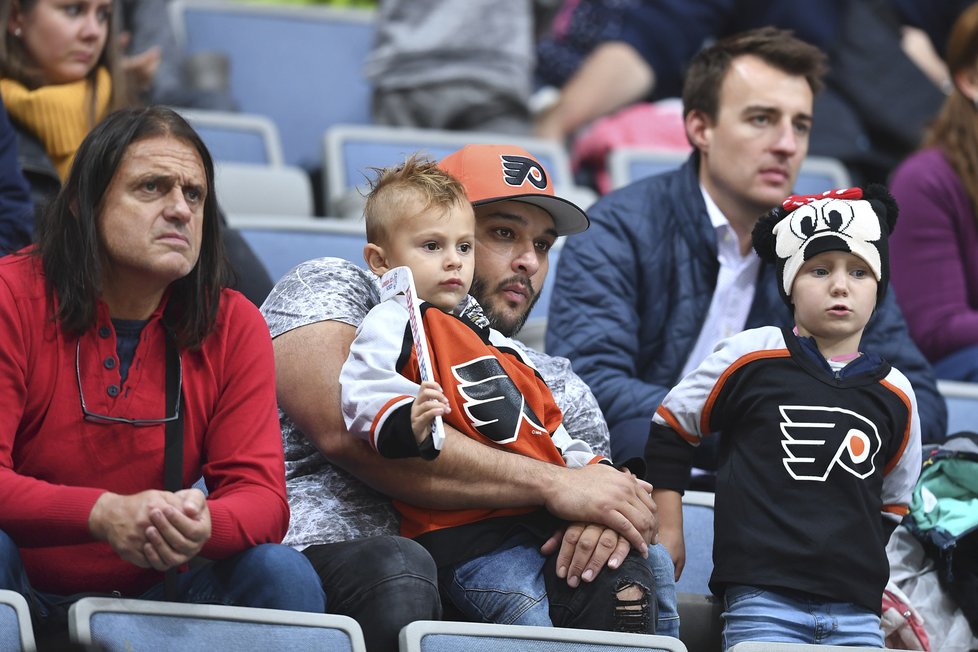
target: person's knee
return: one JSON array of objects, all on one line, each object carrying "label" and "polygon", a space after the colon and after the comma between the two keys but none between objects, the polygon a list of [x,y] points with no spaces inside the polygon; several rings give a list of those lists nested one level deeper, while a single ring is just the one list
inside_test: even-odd
[{"label": "person's knee", "polygon": [[23,566],[18,547],[11,537],[0,529],[0,589],[12,590],[19,592],[23,592]]},{"label": "person's knee", "polygon": [[365,576],[368,582],[375,584],[388,583],[398,583],[406,579],[415,579],[437,585],[437,568],[431,556],[425,548],[413,540],[400,537],[385,537],[380,539],[370,552],[371,567]]},{"label": "person's knee", "polygon": [[440,617],[441,607],[437,585],[437,568],[429,553],[416,541],[396,536],[378,536],[367,538],[310,546],[303,551],[315,568],[328,595],[330,612],[364,617],[400,620],[406,617],[414,619],[435,619]]},{"label": "person's knee", "polygon": [[654,619],[650,605],[653,600],[650,587],[631,583],[624,583],[615,593],[614,613],[615,631],[646,633],[654,629]]},{"label": "person's knee", "polygon": [[645,633],[655,633],[657,612],[657,604],[655,594],[655,576],[646,561],[633,552],[628,555],[621,566],[614,575],[614,631]]},{"label": "person's knee", "polygon": [[404,618],[403,609],[412,612],[413,619],[434,619],[440,617],[440,603],[437,580],[437,568],[430,554],[418,542],[400,537],[386,537],[375,545],[369,556],[371,563],[364,570],[361,586],[361,601],[402,605],[397,610],[389,612],[393,618]]},{"label": "person's knee", "polygon": [[265,596],[267,601],[284,605],[276,608],[285,608],[297,610],[325,612],[325,596],[317,574],[308,559],[299,552],[287,546],[276,544],[261,544],[242,553],[235,559],[233,574],[237,582],[249,585],[243,591],[248,594]]}]

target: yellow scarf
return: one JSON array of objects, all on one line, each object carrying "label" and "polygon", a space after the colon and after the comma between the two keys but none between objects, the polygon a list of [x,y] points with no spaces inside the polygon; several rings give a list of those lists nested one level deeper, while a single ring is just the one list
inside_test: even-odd
[{"label": "yellow scarf", "polygon": [[[91,94],[91,81],[87,79],[72,83],[44,86],[31,91],[14,79],[0,79],[0,94],[10,115],[39,138],[63,180],[67,175],[75,153],[92,126],[89,122],[88,104]],[[105,68],[99,68],[97,72],[96,122],[102,119],[107,111],[111,95],[111,76]]]}]

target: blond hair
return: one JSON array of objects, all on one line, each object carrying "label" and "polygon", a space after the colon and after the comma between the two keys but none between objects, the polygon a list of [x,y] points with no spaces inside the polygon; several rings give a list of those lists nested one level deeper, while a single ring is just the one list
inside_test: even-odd
[{"label": "blond hair", "polygon": [[393,225],[411,211],[415,213],[436,208],[447,209],[468,204],[468,199],[461,183],[430,160],[413,154],[403,164],[387,168],[373,168],[376,175],[372,181],[364,212],[368,242],[377,244],[383,240]]}]

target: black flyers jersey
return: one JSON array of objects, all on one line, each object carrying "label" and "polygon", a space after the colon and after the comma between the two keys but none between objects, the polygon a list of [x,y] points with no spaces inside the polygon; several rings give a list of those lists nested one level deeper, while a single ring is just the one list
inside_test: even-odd
[{"label": "black flyers jersey", "polygon": [[858,374],[838,377],[818,363],[790,331],[769,327],[747,331],[722,342],[711,356],[667,395],[655,416],[647,456],[650,482],[659,487],[682,489],[690,471],[684,449],[690,452],[702,437],[722,432],[715,504],[714,571],[710,585],[718,594],[726,584],[744,584],[801,591],[837,601],[854,602],[878,612],[888,573],[884,519],[898,520],[905,514],[920,467],[920,434],[914,394],[905,376],[884,362]]}]

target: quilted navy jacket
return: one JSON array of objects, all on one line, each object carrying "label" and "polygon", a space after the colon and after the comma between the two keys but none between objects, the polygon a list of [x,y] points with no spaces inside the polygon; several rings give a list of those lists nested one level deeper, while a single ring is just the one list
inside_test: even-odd
[{"label": "quilted navy jacket", "polygon": [[[588,383],[604,412],[614,440],[617,426],[643,418],[647,424],[666,393],[676,384],[708,313],[719,270],[716,239],[698,184],[698,155],[694,153],[679,170],[644,179],[605,196],[588,211],[592,226],[584,234],[567,239],[560,256],[549,310],[546,343],[548,353],[569,358],[575,371]],[[909,378],[916,393],[924,443],[943,441],[946,429],[946,408],[929,365],[911,339],[891,288],[867,326],[860,349],[880,354]],[[793,316],[778,294],[775,267],[763,264],[746,327],[793,325]]]}]

